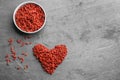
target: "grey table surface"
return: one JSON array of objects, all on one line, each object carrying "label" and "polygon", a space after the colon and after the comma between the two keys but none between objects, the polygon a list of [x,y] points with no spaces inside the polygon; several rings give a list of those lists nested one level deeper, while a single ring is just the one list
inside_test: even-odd
[{"label": "grey table surface", "polygon": [[[28,57],[25,58],[25,63],[29,64],[29,68],[27,72],[23,70],[16,70],[15,67],[18,64],[15,62],[11,63],[8,67],[5,62],[5,58],[4,58],[7,53],[9,53],[9,46],[7,40],[11,37],[15,39],[22,39],[24,40],[23,36],[27,35],[17,31],[13,23],[12,16],[12,15],[16,6],[20,4],[22,2],[28,0],[0,0],[0,80],[120,80],[120,0],[34,0],[43,6],[46,12],[47,16],[47,21],[45,26],[43,30],[37,33],[32,35],[33,36],[29,41],[33,42],[33,44],[28,46],[22,47],[20,48],[17,43],[14,43],[17,54],[20,54],[23,49],[29,53]],[[44,44],[48,47],[51,48],[58,44],[66,44],[68,49],[68,54],[62,64],[58,67],[53,75],[50,75],[43,71],[43,70],[40,64],[33,55],[32,51],[32,47],[37,43],[41,43]]]}]

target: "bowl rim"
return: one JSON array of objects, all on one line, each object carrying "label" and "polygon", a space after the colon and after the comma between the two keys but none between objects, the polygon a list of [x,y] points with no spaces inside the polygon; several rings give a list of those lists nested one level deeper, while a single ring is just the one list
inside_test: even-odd
[{"label": "bowl rim", "polygon": [[[38,3],[34,1],[25,1],[21,3],[15,8],[13,15],[13,21],[18,30],[19,30],[24,33],[31,34],[39,32],[42,28],[43,30],[44,25],[45,27],[46,19],[46,13],[43,7]],[[41,7],[44,12],[45,16],[45,19],[43,24],[38,30],[31,32],[27,32],[19,28],[17,24],[16,23],[15,19],[15,15],[19,8],[24,5],[29,3],[33,3]]]}]

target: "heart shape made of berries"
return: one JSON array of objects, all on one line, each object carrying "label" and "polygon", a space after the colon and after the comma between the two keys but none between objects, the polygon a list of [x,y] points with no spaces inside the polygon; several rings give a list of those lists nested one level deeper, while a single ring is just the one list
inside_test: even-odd
[{"label": "heart shape made of berries", "polygon": [[54,73],[54,72],[58,66],[58,65],[62,63],[62,62],[66,56],[67,54],[67,50],[66,46],[61,44],[62,45],[56,45],[53,49],[49,49],[43,45],[42,44],[38,44],[33,47],[33,52],[35,56],[40,62],[45,71],[50,74]]}]

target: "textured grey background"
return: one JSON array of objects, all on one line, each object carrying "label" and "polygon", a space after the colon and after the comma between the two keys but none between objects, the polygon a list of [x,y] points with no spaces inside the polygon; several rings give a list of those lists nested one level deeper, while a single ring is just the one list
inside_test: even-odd
[{"label": "textured grey background", "polygon": [[[16,39],[20,38],[23,39],[24,34],[23,34],[16,30],[12,20],[12,16],[13,12],[17,5],[26,0],[0,0],[0,80],[120,80],[120,0],[33,0],[41,4],[44,8],[46,12],[47,16],[47,21],[45,26],[43,30],[38,33],[33,35],[33,39],[28,40],[33,42],[33,44],[29,46],[27,46],[23,48],[19,48],[17,44],[15,42],[17,52],[19,52],[16,54],[20,54],[22,50],[27,50],[25,51],[29,52],[29,56],[25,59],[25,63],[29,64],[29,69],[26,73],[24,70],[17,71],[15,68],[16,62],[11,64],[9,65],[11,66],[6,66],[4,58],[5,54],[9,52],[9,48],[8,45],[7,40],[10,36]],[[59,66],[53,75],[50,75],[43,71],[40,64],[38,62],[33,55],[31,48],[32,48],[35,43],[42,43],[49,47],[50,48],[54,47],[54,45],[63,43],[67,45],[68,49],[68,54],[66,58],[63,63]]]}]

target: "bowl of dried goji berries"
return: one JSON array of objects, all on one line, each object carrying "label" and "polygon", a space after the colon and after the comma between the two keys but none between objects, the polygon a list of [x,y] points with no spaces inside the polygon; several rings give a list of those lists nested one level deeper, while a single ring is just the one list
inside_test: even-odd
[{"label": "bowl of dried goji berries", "polygon": [[26,1],[28,2],[24,2],[18,5],[13,14],[13,21],[16,27],[21,31],[25,33],[26,33],[30,34],[35,33],[41,30],[45,25],[46,19],[46,15],[45,11],[41,5],[33,1]]}]

